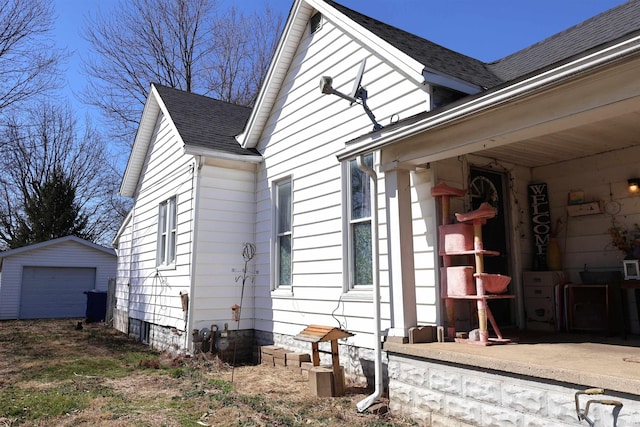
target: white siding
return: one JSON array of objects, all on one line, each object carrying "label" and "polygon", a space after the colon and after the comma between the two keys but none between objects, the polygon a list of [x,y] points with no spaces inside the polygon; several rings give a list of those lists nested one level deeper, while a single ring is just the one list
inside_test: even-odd
[{"label": "white siding", "polygon": [[106,291],[108,287],[108,279],[116,276],[116,257],[74,241],[64,241],[59,243],[26,251],[4,258],[2,266],[2,284],[0,288],[0,319],[18,319],[23,267],[96,267],[96,279],[95,290]]},{"label": "white siding", "polygon": [[117,257],[117,271],[115,293],[116,303],[113,326],[122,332],[127,333],[128,324],[129,291],[131,270],[132,250],[131,244],[132,234],[132,222],[131,217],[128,217],[121,234],[118,238],[118,244],[116,249]]},{"label": "white siding", "polygon": [[[426,93],[369,51],[343,34],[327,21],[321,30],[313,35],[305,34],[275,104],[258,147],[265,159],[258,180],[256,240],[258,245],[257,268],[260,272],[256,281],[256,329],[285,334],[296,334],[310,323],[342,326],[356,334],[353,341],[357,345],[371,346],[371,320],[373,305],[370,299],[353,300],[343,295],[342,175],[341,166],[335,156],[349,140],[369,132],[373,125],[360,105],[353,105],[337,96],[321,94],[317,86],[321,75],[331,75],[335,89],[345,93],[350,93],[362,59],[367,58],[367,65],[362,82],[369,92],[368,104],[380,124],[387,125],[391,117],[406,118],[426,109]],[[293,295],[271,292],[269,268],[271,258],[272,218],[271,182],[287,176],[292,176],[293,192],[293,287]],[[387,268],[384,214],[384,178],[379,175],[381,267]],[[389,301],[387,272],[382,270],[383,300],[384,328],[389,326]]]},{"label": "white siding", "polygon": [[[193,307],[193,328],[210,327],[213,323],[222,329],[227,322],[232,329],[238,326],[231,319],[231,307],[235,304],[242,306],[241,319],[241,329],[253,329],[253,284],[251,275],[245,283],[244,297],[241,304],[242,279],[235,281],[244,266],[244,260],[242,256],[243,242],[254,242],[255,214],[255,166],[216,161],[206,163],[200,172],[197,223],[197,247],[194,294],[190,300]],[[255,271],[251,263],[247,270]]]},{"label": "white siding", "polygon": [[[636,195],[629,193],[627,179],[638,175],[638,164],[637,160],[640,156],[640,146],[627,149],[609,152],[603,154],[533,169],[532,174],[533,180],[547,183],[551,212],[551,218],[554,223],[560,217],[564,223],[558,237],[563,257],[563,267],[569,274],[569,279],[575,283],[580,283],[579,271],[583,270],[585,266],[591,270],[622,270],[623,253],[612,246],[608,230],[611,225],[612,215],[601,214],[567,217],[566,210],[568,192],[574,190],[584,190],[587,201],[605,201],[613,200],[621,203],[621,210],[614,218],[621,224],[631,228],[634,224],[640,224],[640,198]],[[531,251],[528,213],[525,217],[524,233],[527,238],[522,245],[524,249]],[[526,193],[522,200],[526,203]]]},{"label": "white siding", "polygon": [[[151,141],[136,194],[130,225],[120,239],[123,245],[120,252],[119,273],[118,277],[123,287],[127,281],[130,283],[128,298],[123,288],[119,292],[124,301],[128,301],[128,307],[122,308],[120,300],[118,307],[129,311],[129,317],[164,326],[174,327],[181,331],[186,329],[185,319],[181,303],[180,292],[189,293],[192,232],[193,182],[193,156],[183,154],[183,148],[169,120],[160,113]],[[175,196],[177,200],[177,234],[176,263],[174,268],[156,267],[159,203]]]}]

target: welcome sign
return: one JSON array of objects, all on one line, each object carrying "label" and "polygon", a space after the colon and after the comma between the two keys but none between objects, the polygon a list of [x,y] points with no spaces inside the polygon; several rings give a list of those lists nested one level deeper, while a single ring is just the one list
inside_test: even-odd
[{"label": "welcome sign", "polygon": [[533,246],[532,270],[536,271],[547,270],[546,254],[551,232],[551,225],[550,210],[546,183],[536,183],[528,185],[528,195]]}]

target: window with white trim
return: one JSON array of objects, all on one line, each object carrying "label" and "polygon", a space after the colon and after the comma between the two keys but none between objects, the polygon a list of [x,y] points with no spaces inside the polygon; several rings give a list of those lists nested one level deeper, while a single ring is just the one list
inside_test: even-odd
[{"label": "window with white trim", "polygon": [[158,233],[157,266],[175,264],[176,258],[176,236],[177,218],[176,197],[173,197],[159,204]]},{"label": "window with white trim", "polygon": [[[371,188],[370,177],[358,167],[356,160],[351,160],[348,165],[347,172],[347,210],[346,214],[348,221],[347,254],[349,277],[349,288],[352,289],[364,286],[371,286],[373,282],[372,249],[371,198]],[[364,157],[364,162],[368,167],[373,168],[373,154],[369,154]]]},{"label": "window with white trim", "polygon": [[275,288],[286,287],[290,287],[292,283],[292,261],[291,257],[292,239],[292,187],[291,178],[274,183],[275,201],[275,228],[276,232],[275,241],[275,278],[274,282]]}]

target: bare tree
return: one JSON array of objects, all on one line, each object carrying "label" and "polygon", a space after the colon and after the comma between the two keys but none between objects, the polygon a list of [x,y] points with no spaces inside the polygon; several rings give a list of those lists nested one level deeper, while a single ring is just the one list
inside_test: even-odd
[{"label": "bare tree", "polygon": [[207,68],[208,91],[215,98],[229,102],[249,106],[253,105],[255,98],[266,75],[282,26],[282,16],[278,15],[267,5],[263,13],[254,12],[248,15],[243,14],[234,7],[218,17],[213,24],[214,55],[208,59],[212,61]]},{"label": "bare tree", "polygon": [[57,87],[59,74],[58,65],[65,55],[63,51],[56,49],[51,36],[54,22],[52,4],[49,0],[3,0],[0,4],[0,112],[6,109]]},{"label": "bare tree", "polygon": [[[116,175],[109,164],[109,157],[102,140],[89,123],[81,130],[68,106],[60,107],[45,103],[40,103],[23,116],[11,118],[0,138],[13,147],[0,160],[3,173],[0,177],[0,246],[15,247],[17,242],[22,240],[21,234],[24,230],[24,224],[33,222],[33,200],[42,200],[44,188],[50,190],[55,182],[63,182],[67,195],[71,189],[74,196],[73,206],[79,219],[86,219],[81,236],[100,243],[109,243],[122,219],[112,207],[116,192]],[[52,212],[41,212],[44,217]]]},{"label": "bare tree", "polygon": [[83,36],[92,46],[95,53],[92,57],[83,58],[84,68],[89,80],[84,96],[86,102],[100,108],[111,126],[113,136],[122,138],[131,144],[151,83],[157,83],[191,92],[215,96],[222,100],[249,105],[253,102],[282,27],[282,18],[275,15],[268,7],[263,15],[256,14],[246,17],[233,9],[228,13],[219,13],[216,0],[122,0],[111,15],[99,14],[88,18]]}]

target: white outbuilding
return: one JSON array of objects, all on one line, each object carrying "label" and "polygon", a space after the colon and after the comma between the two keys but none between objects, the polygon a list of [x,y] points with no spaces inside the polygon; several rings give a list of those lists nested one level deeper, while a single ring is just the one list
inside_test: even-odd
[{"label": "white outbuilding", "polygon": [[0,319],[72,318],[85,316],[89,291],[107,291],[109,279],[116,276],[116,255],[114,250],[74,236],[67,236],[0,253]]}]

